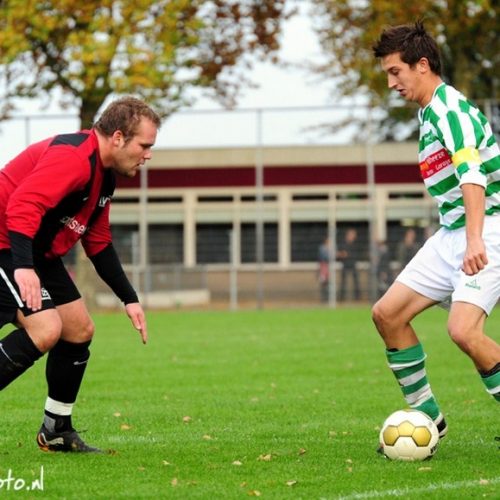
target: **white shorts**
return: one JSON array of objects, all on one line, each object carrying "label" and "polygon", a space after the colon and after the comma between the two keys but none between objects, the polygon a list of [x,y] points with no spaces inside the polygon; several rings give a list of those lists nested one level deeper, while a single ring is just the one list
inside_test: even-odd
[{"label": "white shorts", "polygon": [[500,297],[500,216],[487,216],[484,222],[483,236],[488,262],[484,269],[475,275],[469,276],[462,271],[463,259],[466,247],[465,228],[453,230],[441,228],[433,235],[425,243],[396,279],[417,292],[433,300],[444,303],[459,301],[473,304],[483,309],[488,316]]}]

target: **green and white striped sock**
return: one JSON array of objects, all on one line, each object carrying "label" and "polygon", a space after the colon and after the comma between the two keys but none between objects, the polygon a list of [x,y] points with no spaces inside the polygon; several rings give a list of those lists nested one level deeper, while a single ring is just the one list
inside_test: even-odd
[{"label": "green and white striped sock", "polygon": [[487,373],[481,375],[481,379],[485,386],[488,393],[492,395],[496,401],[500,402],[500,362],[495,367]]},{"label": "green and white striped sock", "polygon": [[400,386],[405,399],[411,409],[419,410],[425,413],[435,420],[440,416],[440,410],[427,379],[425,367],[425,360],[426,356],[420,343],[416,345],[402,350],[386,350],[386,354],[389,366],[393,372]]}]

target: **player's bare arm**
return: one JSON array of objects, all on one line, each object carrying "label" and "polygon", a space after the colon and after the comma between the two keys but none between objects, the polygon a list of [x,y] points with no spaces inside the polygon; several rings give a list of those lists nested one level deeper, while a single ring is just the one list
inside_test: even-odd
[{"label": "player's bare arm", "polygon": [[464,184],[462,188],[464,204],[466,216],[466,229],[467,245],[464,256],[463,265],[463,271],[468,275],[473,275],[484,269],[488,261],[482,235],[484,220],[485,198],[485,192],[482,186],[474,184]]}]

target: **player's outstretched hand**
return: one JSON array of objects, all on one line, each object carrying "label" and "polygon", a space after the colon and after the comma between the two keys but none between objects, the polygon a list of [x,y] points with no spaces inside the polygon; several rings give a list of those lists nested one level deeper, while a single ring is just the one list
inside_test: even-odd
[{"label": "player's outstretched hand", "polygon": [[35,271],[30,268],[19,268],[14,271],[14,277],[20,291],[21,298],[28,308],[33,311],[37,311],[41,309],[41,286],[39,278]]},{"label": "player's outstretched hand", "polygon": [[130,303],[125,306],[126,313],[132,322],[133,326],[138,330],[141,336],[143,344],[146,344],[148,336],[147,333],[147,327],[145,315],[144,311],[139,303]]}]

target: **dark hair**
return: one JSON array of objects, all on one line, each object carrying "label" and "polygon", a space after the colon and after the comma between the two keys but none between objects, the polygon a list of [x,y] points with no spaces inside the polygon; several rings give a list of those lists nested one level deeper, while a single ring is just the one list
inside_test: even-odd
[{"label": "dark hair", "polygon": [[413,67],[422,57],[427,58],[431,71],[437,75],[441,76],[442,68],[440,52],[436,42],[426,31],[422,21],[418,21],[414,24],[401,25],[387,28],[382,33],[379,40],[374,44],[373,49],[375,57],[380,58],[395,53],[400,53],[401,60]]},{"label": "dark hair", "polygon": [[110,104],[104,111],[94,126],[97,131],[106,136],[110,136],[119,129],[122,133],[127,143],[137,132],[138,127],[142,117],[147,118],[159,128],[161,124],[161,118],[145,102],[137,98],[128,96],[118,99]]}]

